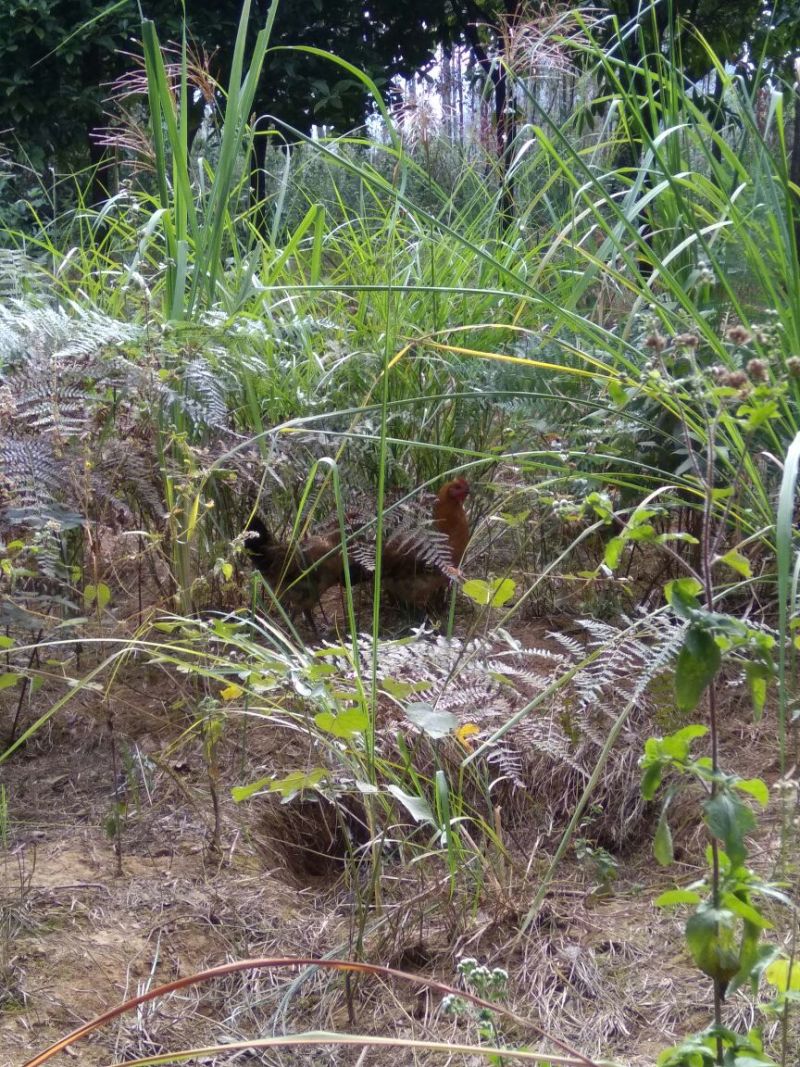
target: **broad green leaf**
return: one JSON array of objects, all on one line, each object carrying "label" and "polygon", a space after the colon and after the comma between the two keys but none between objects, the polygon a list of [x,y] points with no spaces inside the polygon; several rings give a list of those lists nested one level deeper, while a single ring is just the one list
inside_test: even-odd
[{"label": "broad green leaf", "polygon": [[772,676],[772,672],[768,666],[762,663],[750,661],[745,665],[745,674],[752,701],[754,717],[756,721],[760,720],[765,706],[769,681]]},{"label": "broad green leaf", "polygon": [[759,929],[772,929],[773,925],[768,919],[761,914],[756,907],[739,899],[734,893],[727,892],[722,895],[722,904],[740,917],[748,923]]},{"label": "broad green leaf", "polygon": [[263,777],[246,786],[240,786],[232,787],[231,794],[233,800],[238,803],[250,798],[251,796],[267,787],[270,783],[271,779],[267,777]]},{"label": "broad green leaf", "polygon": [[359,792],[365,795],[377,795],[380,791],[378,787],[374,784],[357,778],[354,783]]},{"label": "broad green leaf", "polygon": [[318,713],[315,717],[315,722],[319,728],[341,739],[349,739],[358,734],[364,733],[368,727],[369,723],[368,715],[360,709],[355,708],[344,711],[336,715],[329,712]]},{"label": "broad green leaf", "polygon": [[736,414],[742,421],[744,433],[750,433],[756,430],[770,420],[780,417],[780,411],[775,400],[770,400],[756,405],[744,404],[738,408]]},{"label": "broad green leaf", "polygon": [[10,672],[5,672],[0,675],[0,690],[6,689],[11,687],[24,677],[22,674]]},{"label": "broad green leaf", "polygon": [[685,904],[698,904],[703,898],[695,891],[687,889],[674,889],[663,893],[654,900],[654,905],[660,907],[668,907]]},{"label": "broad green leaf", "polygon": [[662,810],[654,837],[653,852],[658,863],[662,866],[667,866],[672,862],[674,857],[671,831],[668,822],[666,810]]},{"label": "broad green leaf", "polygon": [[328,663],[321,663],[317,662],[309,665],[306,670],[306,674],[309,680],[313,682],[318,681],[331,676],[337,674],[337,668],[334,664]]},{"label": "broad green leaf", "polygon": [[704,737],[708,732],[708,727],[704,727],[700,722],[691,722],[689,726],[663,737],[659,738],[659,750],[664,754],[674,760],[682,761],[686,759],[691,749],[691,744],[695,738]]},{"label": "broad green leaf", "polygon": [[687,712],[691,711],[697,706],[703,693],[716,674],[721,662],[720,651],[712,635],[706,630],[691,626],[687,631],[686,636],[677,661],[675,673],[675,686],[676,700],[679,710]]},{"label": "broad green leaf", "polygon": [[640,506],[632,513],[628,523],[628,527],[630,532],[646,524],[649,524],[649,520],[660,513],[657,509]]},{"label": "broad green leaf", "polygon": [[800,993],[800,963],[797,959],[791,960],[781,958],[774,961],[765,968],[764,975],[767,981],[783,993],[792,991]]},{"label": "broad green leaf", "polygon": [[661,782],[663,774],[663,765],[659,762],[655,762],[646,767],[642,777],[641,788],[642,795],[645,800],[652,800]]},{"label": "broad green leaf", "polygon": [[494,579],[492,583],[493,590],[490,603],[493,608],[500,608],[512,598],[516,590],[516,583],[510,578]]},{"label": "broad green leaf", "polygon": [[658,534],[654,540],[655,544],[663,544],[676,541],[689,544],[699,544],[698,538],[687,532],[679,532],[669,533]]},{"label": "broad green leaf", "polygon": [[748,853],[744,843],[744,836],[755,828],[755,818],[749,807],[736,796],[728,792],[720,792],[703,803],[706,823],[713,836],[722,842],[733,867],[741,866]]},{"label": "broad green leaf", "polygon": [[692,612],[699,610],[700,606],[698,596],[702,591],[702,584],[694,578],[682,578],[667,582],[664,588],[666,600],[679,616],[689,619]]},{"label": "broad green leaf", "polygon": [[517,513],[505,512],[500,513],[501,517],[506,523],[509,526],[513,528],[521,525],[528,519],[531,513],[529,509]]},{"label": "broad green leaf", "polygon": [[434,709],[430,704],[422,702],[408,705],[406,709],[406,716],[425,733],[436,740],[452,733],[459,725],[459,718],[451,712]]},{"label": "broad green leaf", "polygon": [[673,741],[685,747],[684,751],[688,752],[690,744],[693,740],[706,736],[709,732],[709,728],[702,724],[694,723],[686,726],[668,736],[664,741]]},{"label": "broad green leaf", "polygon": [[292,772],[281,779],[271,780],[269,784],[269,792],[280,792],[284,799],[288,799],[305,789],[314,789],[329,776],[325,768],[318,767],[308,772],[300,771]]},{"label": "broad green leaf", "polygon": [[733,915],[728,909],[716,908],[706,904],[700,906],[696,912],[688,918],[685,929],[687,943],[695,963],[704,974],[719,982],[724,990],[739,969],[739,953],[736,941],[736,929]]},{"label": "broad green leaf", "polygon": [[111,592],[108,586],[104,583],[100,583],[96,585],[92,584],[87,584],[84,589],[83,600],[84,598],[84,605],[87,609],[96,603],[98,611],[102,611],[107,605],[111,598]]},{"label": "broad green leaf", "polygon": [[624,407],[628,401],[628,395],[624,387],[616,380],[611,378],[606,381],[606,387],[610,398],[616,407]]},{"label": "broad green leaf", "polygon": [[461,588],[465,595],[481,606],[485,606],[489,604],[491,597],[491,592],[489,582],[479,579],[467,580]]},{"label": "broad green leaf", "polygon": [[625,541],[623,537],[617,536],[610,539],[606,545],[603,563],[612,571],[616,570],[620,562],[625,545]]},{"label": "broad green leaf", "polygon": [[734,549],[717,558],[716,562],[724,563],[742,577],[749,578],[752,576],[752,569],[749,560],[740,552]]},{"label": "broad green leaf", "polygon": [[496,608],[500,607],[514,595],[516,584],[509,578],[498,578],[488,582],[480,579],[468,580],[462,587],[463,591],[468,597],[481,606],[489,605]]},{"label": "broad green leaf", "polygon": [[5,635],[0,635],[0,649],[9,649],[13,647],[16,643],[15,639],[12,638]]},{"label": "broad green leaf", "polygon": [[769,796],[769,791],[765,782],[761,778],[740,779],[734,783],[735,788],[755,798],[763,808],[768,804]]},{"label": "broad green leaf", "polygon": [[390,783],[387,787],[387,791],[399,801],[406,809],[415,821],[421,823],[427,822],[436,825],[434,814],[427,801],[423,798],[417,795],[408,794],[398,786]]},{"label": "broad green leaf", "polygon": [[[381,687],[385,692],[399,700],[405,700],[416,691],[421,691],[414,688],[422,683],[411,683],[398,681],[390,677],[382,679]],[[424,683],[426,688],[428,683]]]},{"label": "broad green leaf", "polygon": [[625,536],[626,540],[634,542],[648,542],[656,539],[656,531],[652,524],[647,523],[643,523],[630,529]]}]

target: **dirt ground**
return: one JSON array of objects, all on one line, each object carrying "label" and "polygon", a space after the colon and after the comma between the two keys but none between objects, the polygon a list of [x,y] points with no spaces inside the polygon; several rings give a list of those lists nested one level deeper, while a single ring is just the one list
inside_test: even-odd
[{"label": "dirt ground", "polygon": [[[676,837],[679,862],[662,872],[651,859],[652,819],[646,816],[629,847],[615,850],[616,877],[606,885],[596,866],[570,851],[525,938],[515,937],[564,825],[537,823],[539,809],[520,807],[509,827],[503,861],[478,846],[486,865],[452,894],[442,856],[411,864],[387,851],[380,913],[372,908],[359,932],[360,906],[374,902],[374,887],[347,867],[336,822],[314,805],[281,805],[274,795],[233,804],[230,788],[296,765],[302,742],[287,728],[266,719],[231,725],[218,745],[216,768],[220,823],[219,852],[213,848],[214,807],[207,761],[192,711],[145,666],[133,664],[120,674],[108,695],[81,692],[0,769],[8,806],[0,869],[2,937],[0,964],[0,1067],[19,1067],[50,1043],[126,998],[210,966],[252,957],[356,957],[361,933],[361,958],[456,984],[456,959],[469,955],[510,972],[508,1006],[583,1053],[638,1067],[653,1063],[658,1050],[709,1021],[710,989],[689,964],[682,939],[682,916],[652,907],[658,892],[701,876],[702,835],[690,809]],[[171,1050],[315,1028],[464,1042],[478,1038],[474,1023],[440,1013],[438,996],[410,986],[362,977],[347,988],[340,974],[306,969],[247,971],[179,991],[114,1020],[52,1061],[94,1066]],[[772,721],[754,728],[743,706],[726,720],[723,747],[736,756],[736,772],[774,779]],[[374,1064],[385,1062],[386,1051],[320,1045],[263,1053],[265,1063]],[[770,869],[779,813],[771,807],[760,819],[758,868]],[[753,1025],[748,996],[737,994],[725,1008],[730,1024]],[[504,1040],[535,1045],[536,1035],[502,1023]],[[49,706],[46,689],[23,714],[25,726]],[[397,1064],[445,1061],[398,1051],[390,1053]],[[252,1062],[233,1053],[191,1061],[218,1064]],[[16,699],[2,693],[2,723],[11,723]],[[638,758],[640,737],[624,739]],[[545,786],[529,783],[532,798]]]}]

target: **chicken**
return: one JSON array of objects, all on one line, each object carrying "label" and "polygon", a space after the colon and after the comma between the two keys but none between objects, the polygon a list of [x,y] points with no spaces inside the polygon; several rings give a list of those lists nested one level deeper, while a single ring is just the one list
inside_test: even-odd
[{"label": "chicken", "polygon": [[444,593],[461,562],[470,537],[469,527],[463,504],[469,493],[469,483],[461,477],[445,483],[440,489],[433,507],[433,517],[436,534],[427,533],[422,536],[399,532],[392,535],[385,542],[382,553],[382,587],[392,597],[416,609],[423,609],[444,601]]},{"label": "chicken", "polygon": [[[433,506],[433,530],[421,524],[418,517],[411,526],[407,522],[388,534],[382,550],[382,587],[389,596],[414,608],[424,609],[444,599],[443,595],[462,558],[470,536],[463,503],[469,492],[469,485],[463,477],[442,485]],[[317,631],[313,613],[327,589],[345,582],[341,535],[338,523],[330,524],[290,545],[276,541],[257,513],[249,522],[246,546],[255,566],[267,581],[279,599],[284,599],[291,608],[301,611],[316,635]],[[351,540],[348,535],[350,583],[354,585],[369,580],[375,569],[374,545],[357,535]],[[355,512],[346,516],[346,532],[362,526]]]},{"label": "chicken", "polygon": [[313,631],[318,632],[312,612],[326,590],[344,581],[340,534],[338,530],[305,537],[293,545],[283,544],[275,540],[258,515],[254,515],[248,525],[249,535],[246,546],[255,566],[279,598],[285,597],[290,606],[302,612]]}]

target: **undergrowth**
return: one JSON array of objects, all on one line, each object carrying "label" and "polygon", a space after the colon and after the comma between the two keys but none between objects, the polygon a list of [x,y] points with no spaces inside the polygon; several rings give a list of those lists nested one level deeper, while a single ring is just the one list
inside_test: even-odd
[{"label": "undergrowth", "polygon": [[[0,270],[0,413],[4,690],[12,715],[2,762],[12,757],[77,694],[99,688],[110,702],[121,670],[146,661],[195,709],[186,733],[200,737],[213,817],[207,856],[223,853],[220,790],[244,804],[270,806],[300,851],[325,852],[300,832],[328,834],[353,899],[352,957],[363,959],[370,922],[384,913],[392,865],[412,866],[446,890],[467,921],[476,903],[494,895],[519,940],[530,938],[564,856],[575,848],[605,894],[613,894],[618,857],[654,832],[656,860],[668,866],[674,855],[667,811],[683,778],[708,835],[708,874],[659,901],[695,907],[685,929],[691,957],[711,982],[710,1028],[662,1054],[663,1065],[790,1063],[797,981],[793,937],[763,949],[760,936],[785,922],[755,900],[761,893],[795,913],[796,827],[791,816],[797,566],[793,539],[800,378],[796,193],[787,173],[786,124],[797,93],[758,72],[746,81],[701,41],[725,120],[698,87],[688,87],[674,50],[643,51],[641,79],[617,46],[635,26],[602,43],[587,17],[551,28],[577,103],[568,117],[542,109],[527,77],[508,69],[531,114],[503,159],[446,144],[438,156],[395,122],[367,76],[351,71],[375,97],[377,134],[314,139],[282,126],[283,145],[269,147],[261,202],[250,188],[250,103],[267,56],[273,10],[248,51],[246,3],[228,87],[207,90],[204,123],[192,142],[187,102],[195,73],[185,51],[169,75],[153,23],[141,25],[149,142],[142,158],[125,142],[120,190],[98,209],[83,201],[55,226],[5,228]],[[458,475],[472,483],[471,540],[442,607],[412,632],[381,598],[382,551],[422,491]],[[323,640],[312,642],[283,591],[251,573],[247,528],[257,513],[282,545],[333,530],[350,563],[323,606],[334,618]],[[757,718],[776,709],[775,766],[746,778],[718,748],[719,686],[741,677]],[[222,782],[219,749],[228,733],[254,718],[306,739],[301,757],[252,781]],[[768,1053],[761,1035],[726,1026],[725,994],[766,975],[778,990]],[[744,866],[770,779],[783,815],[774,878]],[[548,861],[519,875],[513,834],[533,819],[547,827]],[[515,636],[540,616],[554,623],[541,644]],[[503,1050],[492,1017],[479,1017],[478,1038]],[[60,689],[45,711],[27,711],[43,684]],[[649,807],[663,776],[667,799],[653,829]],[[356,566],[378,574],[371,591],[355,589]],[[307,590],[314,568],[304,565],[293,584]],[[113,828],[119,858],[126,838],[119,819]],[[693,744],[708,735],[710,752],[697,756]]]}]

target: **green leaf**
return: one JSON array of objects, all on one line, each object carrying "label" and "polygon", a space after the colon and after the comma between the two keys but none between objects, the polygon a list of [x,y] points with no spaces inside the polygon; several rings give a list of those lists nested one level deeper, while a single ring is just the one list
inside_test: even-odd
[{"label": "green leaf", "polygon": [[611,378],[606,381],[606,386],[608,394],[614,405],[621,408],[627,404],[629,398],[625,388],[616,380]]},{"label": "green leaf", "polygon": [[679,710],[687,712],[691,711],[697,706],[703,693],[718,671],[721,660],[720,650],[709,631],[696,627],[689,627],[676,665],[675,678],[675,688],[676,700]]},{"label": "green leaf", "polygon": [[655,762],[646,767],[642,777],[641,790],[643,798],[648,801],[652,800],[661,782],[663,774],[663,765],[659,762]]},{"label": "green leaf", "polygon": [[404,700],[416,692],[423,691],[428,687],[428,683],[412,683],[399,681],[390,677],[386,677],[381,682],[381,687],[385,692],[399,700]]},{"label": "green leaf", "polygon": [[678,763],[683,763],[688,757],[692,742],[699,737],[704,737],[708,732],[708,727],[704,727],[700,722],[691,722],[690,725],[658,739],[658,745],[660,752]]},{"label": "green leaf", "polygon": [[759,778],[752,778],[748,779],[739,779],[734,782],[735,788],[755,798],[763,808],[768,804],[769,796],[769,791],[765,782]]},{"label": "green leaf", "polygon": [[765,968],[764,975],[767,981],[781,992],[785,993],[791,990],[800,993],[800,963],[795,959],[791,961],[787,959],[781,958],[774,961]]},{"label": "green leaf", "polygon": [[770,420],[780,417],[780,412],[776,400],[769,400],[762,403],[753,405],[749,404],[743,404],[737,410],[736,414],[741,419],[744,432],[750,433],[756,430]]},{"label": "green leaf", "polygon": [[0,649],[9,649],[13,647],[16,643],[15,639],[12,638],[5,635],[0,635]]},{"label": "green leaf", "polygon": [[232,799],[237,803],[241,802],[248,799],[256,793],[264,789],[272,780],[267,777],[263,777],[248,785],[232,787],[231,792]]},{"label": "green leaf", "polygon": [[379,794],[380,790],[378,786],[370,782],[356,778],[354,783],[359,792],[365,795],[375,795]]},{"label": "green leaf", "polygon": [[12,687],[25,676],[21,674],[10,672],[3,672],[0,676],[0,690]]},{"label": "green leaf", "polygon": [[650,542],[656,539],[656,531],[652,524],[647,523],[643,523],[630,529],[625,536],[627,540],[634,542]]},{"label": "green leaf", "polygon": [[752,569],[749,560],[740,552],[734,549],[719,557],[714,562],[724,563],[742,577],[747,578],[752,577]]},{"label": "green leaf", "polygon": [[481,606],[485,606],[489,604],[491,597],[491,590],[488,582],[480,579],[474,579],[465,582],[462,587],[464,594]]},{"label": "green leaf", "polygon": [[83,595],[84,605],[87,610],[95,603],[100,613],[107,605],[111,598],[111,592],[108,586],[104,582],[97,585],[89,584],[85,586]]},{"label": "green leaf", "polygon": [[659,820],[654,838],[653,852],[656,859],[661,866],[667,866],[673,861],[674,855],[671,831],[668,822],[666,810],[662,810]]},{"label": "green leaf", "polygon": [[726,907],[739,916],[747,923],[758,929],[772,929],[773,925],[758,909],[751,904],[743,901],[732,892],[727,892],[722,895],[721,903]]},{"label": "green leaf", "polygon": [[313,682],[329,677],[338,673],[337,667],[333,664],[316,662],[318,663],[311,663],[306,669],[306,675],[309,680]]},{"label": "green leaf", "polygon": [[687,889],[674,889],[663,893],[654,900],[654,905],[660,907],[667,907],[685,904],[698,904],[703,898],[695,891]]},{"label": "green leaf", "polygon": [[744,862],[747,852],[744,842],[744,836],[755,828],[755,818],[749,807],[731,792],[720,792],[703,804],[706,823],[713,836],[722,842],[733,867],[738,867]]},{"label": "green leaf", "polygon": [[452,733],[459,726],[459,718],[449,711],[436,710],[429,704],[421,702],[408,705],[406,709],[406,716],[425,733],[436,740]]},{"label": "green leaf", "polygon": [[434,813],[425,799],[417,795],[408,794],[398,786],[390,783],[387,787],[387,791],[399,801],[406,809],[415,821],[419,823],[429,823],[436,824]]},{"label": "green leaf", "polygon": [[654,540],[655,544],[663,544],[676,541],[688,544],[699,544],[698,538],[687,532],[667,532],[656,536]]},{"label": "green leaf", "polygon": [[510,578],[494,579],[492,585],[493,591],[490,603],[493,608],[500,608],[512,598],[516,590],[516,583]]},{"label": "green leaf", "polygon": [[702,592],[702,584],[694,578],[683,578],[670,581],[664,587],[666,600],[679,616],[687,619],[691,618],[693,613],[701,608],[697,595]]},{"label": "green leaf", "polygon": [[772,676],[771,670],[766,664],[749,661],[745,667],[745,675],[753,706],[754,717],[756,721],[760,720],[765,706],[769,682]]},{"label": "green leaf", "polygon": [[739,969],[739,953],[736,941],[736,932],[733,914],[728,910],[703,904],[688,919],[685,929],[687,943],[695,963],[703,973],[720,983],[723,991]]},{"label": "green leaf", "polygon": [[515,513],[509,512],[501,512],[500,515],[509,527],[516,527],[525,523],[529,517],[531,513],[530,509]]},{"label": "green leaf", "polygon": [[298,771],[291,772],[283,778],[270,781],[269,786],[270,792],[280,792],[284,799],[288,799],[305,789],[314,789],[329,776],[325,768],[317,767],[308,772]]},{"label": "green leaf", "polygon": [[368,715],[360,709],[355,708],[346,710],[336,715],[330,712],[318,713],[314,718],[316,725],[321,729],[341,739],[349,739],[366,731],[369,725]]},{"label": "green leaf", "polygon": [[623,537],[615,536],[608,541],[605,548],[604,557],[604,564],[613,572],[618,566],[622,557],[625,541]]},{"label": "green leaf", "polygon": [[649,520],[659,514],[659,510],[643,506],[638,506],[631,515],[628,524],[628,530],[631,532],[647,524],[652,529]]},{"label": "green leaf", "polygon": [[667,745],[676,745],[684,755],[688,754],[690,747],[692,741],[708,734],[709,728],[702,724],[694,723],[686,726],[666,737],[663,742]]},{"label": "green leaf", "polygon": [[495,608],[502,607],[514,594],[517,585],[510,578],[498,578],[489,582],[478,579],[469,580],[462,585],[463,592],[476,603],[482,606],[490,605]]}]

